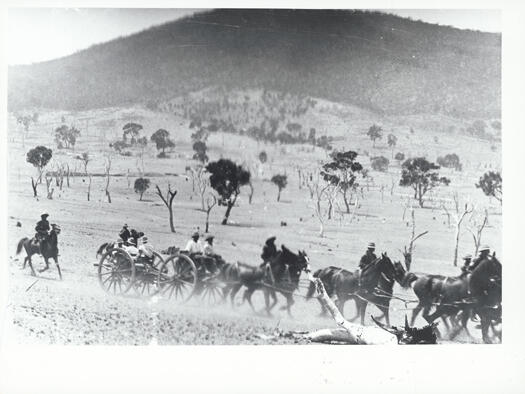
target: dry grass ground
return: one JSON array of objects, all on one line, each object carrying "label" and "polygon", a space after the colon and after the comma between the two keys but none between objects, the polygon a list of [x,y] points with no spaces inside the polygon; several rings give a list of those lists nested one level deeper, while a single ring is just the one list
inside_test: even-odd
[{"label": "dry grass ground", "polygon": [[[185,167],[193,164],[188,120],[175,116],[150,112],[141,108],[127,108],[78,113],[42,113],[39,121],[22,137],[22,129],[11,119],[9,125],[9,216],[10,308],[13,318],[10,334],[20,342],[90,344],[146,344],[154,340],[164,344],[223,344],[268,343],[257,338],[256,333],[271,333],[276,329],[307,330],[333,324],[330,320],[317,317],[319,310],[317,302],[303,300],[304,289],[297,295],[293,320],[280,311],[273,319],[256,315],[245,305],[233,310],[228,306],[205,307],[195,299],[185,306],[171,302],[109,297],[99,288],[95,274],[95,252],[101,243],[115,239],[124,222],[146,233],[158,250],[174,245],[182,246],[195,229],[204,230],[205,213],[200,210],[200,198],[192,192],[191,181],[185,177]],[[261,149],[268,153],[269,161],[254,178],[255,195],[250,205],[245,189],[232,212],[230,226],[220,226],[225,207],[215,207],[211,214],[210,231],[216,235],[216,250],[227,260],[257,264],[263,241],[270,235],[293,250],[305,249],[314,269],[332,265],[354,270],[368,242],[375,241],[378,252],[386,251],[393,260],[402,260],[401,250],[410,237],[408,210],[402,220],[405,202],[412,192],[397,186],[401,167],[393,160],[387,173],[371,172],[374,182],[364,193],[355,216],[339,214],[325,224],[325,237],[318,237],[319,227],[307,189],[299,187],[297,169],[314,168],[327,157],[324,151],[305,146],[267,145],[242,137],[217,132],[208,141],[210,159],[231,158],[238,162],[255,163]],[[417,232],[429,230],[429,234],[417,241],[413,271],[458,276],[460,267],[453,267],[454,228],[448,225],[439,201],[450,201],[453,192],[457,191],[462,201],[470,200],[477,210],[489,209],[489,224],[483,234],[483,241],[497,251],[501,251],[501,209],[498,202],[488,200],[474,184],[487,169],[500,167],[500,145],[494,153],[490,143],[470,137],[436,131],[422,119],[406,118],[380,119],[386,134],[392,131],[398,136],[398,150],[410,156],[422,154],[434,161],[440,155],[457,152],[463,163],[464,171],[442,170],[452,181],[450,186],[435,190],[425,209],[415,208]],[[176,147],[170,158],[158,159],[152,145],[143,157],[146,172],[178,175],[150,177],[152,185],[141,202],[132,188],[140,161],[137,156],[127,157],[112,154],[112,173],[131,173],[131,177],[111,177],[112,204],[106,202],[103,177],[93,177],[91,202],[86,199],[87,177],[71,178],[71,187],[55,190],[53,200],[45,198],[45,183],[39,186],[40,198],[33,198],[30,179],[37,171],[24,160],[27,150],[41,144],[53,148],[53,160],[81,169],[80,162],[73,157],[82,152],[90,152],[88,172],[103,173],[104,158],[109,152],[108,143],[120,137],[122,125],[130,120],[142,123],[147,138],[160,127],[169,130]],[[42,210],[50,213],[50,222],[60,224],[60,261],[65,281],[59,283],[54,267],[37,278],[31,277],[28,269],[20,271],[23,255],[13,256],[19,238],[33,235],[33,228]],[[390,158],[391,151],[386,145],[386,136],[374,149],[364,133],[374,119],[349,107],[345,115],[319,110],[310,120],[321,132],[342,137],[334,147],[358,150],[360,162],[369,167],[369,156],[383,155]],[[55,150],[53,129],[61,124],[61,116],[65,116],[66,124],[75,124],[82,132],[74,151]],[[166,208],[154,193],[154,184],[165,190],[169,182],[178,192],[174,204],[176,234],[169,231]],[[281,196],[281,202],[276,202],[277,188],[268,180],[274,173],[288,173],[289,181]],[[391,302],[392,323],[400,324],[408,311],[400,300]],[[459,245],[460,255],[474,250],[471,234],[464,230]],[[411,290],[402,290],[397,284],[394,293],[408,299],[416,298]],[[366,323],[371,324],[369,315],[379,313],[374,307],[368,307]],[[353,317],[354,306],[349,302],[344,313]],[[263,302],[260,294],[255,297],[255,304],[262,308]],[[41,266],[41,258],[35,257],[35,266]],[[417,123],[415,135],[408,130]],[[479,330],[472,329],[477,338]]]}]

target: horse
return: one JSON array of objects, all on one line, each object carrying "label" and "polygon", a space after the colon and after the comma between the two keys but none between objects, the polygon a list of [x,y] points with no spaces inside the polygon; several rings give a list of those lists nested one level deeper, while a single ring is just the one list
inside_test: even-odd
[{"label": "horse", "polygon": [[59,226],[55,224],[51,224],[52,228],[47,239],[44,241],[36,242],[32,239],[25,237],[18,242],[16,252],[17,256],[22,250],[23,247],[27,254],[24,260],[22,269],[25,269],[27,262],[31,269],[31,275],[36,276],[35,270],[34,270],[31,259],[32,255],[37,254],[41,255],[44,259],[46,266],[38,271],[43,272],[50,268],[48,258],[53,258],[59,274],[60,280],[62,280],[61,270],[58,261],[58,234],[60,234],[61,230]]},{"label": "horse", "polygon": [[470,314],[469,310],[480,316],[483,343],[491,343],[488,333],[488,329],[492,325],[493,321],[501,320],[501,301],[502,297],[501,292],[501,264],[494,255],[483,259],[469,275],[456,278],[450,282],[444,282],[440,289],[439,302],[434,312],[426,318],[427,322],[431,323],[439,317],[447,315],[455,315],[464,310],[464,326]]},{"label": "horse", "polygon": [[[364,324],[364,318],[368,302],[374,303],[380,310],[387,323],[390,324],[389,317],[389,306],[393,291],[393,286],[395,281],[400,282],[402,278],[401,274],[396,272],[393,264],[385,252],[381,256],[362,269],[352,272],[345,269],[332,266],[317,271],[313,274],[322,281],[327,293],[329,297],[337,296],[337,300],[335,303],[340,312],[343,314],[346,301],[354,299],[357,311],[355,316],[349,320],[353,321],[361,316],[361,324]],[[311,298],[316,288],[311,283],[307,293],[307,299]]]},{"label": "horse", "polygon": [[[318,278],[322,281],[325,290],[328,296],[331,298],[335,295],[334,286],[334,276],[338,275],[343,273],[343,272],[351,274],[350,272],[342,268],[333,266],[329,266],[318,270],[313,273],[313,277]],[[315,283],[311,282],[308,289],[306,296],[307,301],[311,299],[316,292],[316,288]],[[321,307],[321,312],[318,316],[327,316],[327,310],[323,303],[318,299]],[[340,299],[336,299],[335,303],[339,310],[343,313],[342,309],[337,305]],[[354,298],[349,293],[348,296]],[[343,306],[344,308],[344,301]]]},{"label": "horse", "polygon": [[[223,290],[224,298],[231,291],[230,296],[232,304],[235,296],[242,286],[246,287],[243,297],[243,301],[247,300],[253,310],[256,311],[251,301],[251,297],[256,290],[263,290],[265,301],[265,308],[268,315],[271,316],[271,311],[277,302],[276,292],[278,292],[284,295],[287,301],[286,309],[290,317],[292,317],[291,308],[294,303],[293,292],[298,288],[300,275],[302,271],[309,271],[309,266],[308,257],[304,251],[300,251],[296,254],[292,252],[283,245],[281,249],[271,261],[257,266],[252,266],[238,262],[234,264],[224,264],[222,270],[222,280],[229,284]],[[274,299],[270,306],[270,295]]]}]

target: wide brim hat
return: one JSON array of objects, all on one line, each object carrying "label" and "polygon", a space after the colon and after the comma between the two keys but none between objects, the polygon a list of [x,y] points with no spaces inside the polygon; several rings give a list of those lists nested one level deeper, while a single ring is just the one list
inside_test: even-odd
[{"label": "wide brim hat", "polygon": [[375,247],[375,243],[371,242],[369,242],[367,248],[370,249],[375,249],[376,245]]},{"label": "wide brim hat", "polygon": [[463,256],[464,261],[465,260],[470,259],[472,259],[472,255],[471,254],[467,254]]},{"label": "wide brim hat", "polygon": [[206,236],[205,240],[208,241],[209,240],[213,240],[214,238],[214,236],[213,235],[209,235],[207,236]]},{"label": "wide brim hat", "polygon": [[478,250],[481,252],[486,251],[490,251],[490,247],[488,245],[484,245]]},{"label": "wide brim hat", "polygon": [[47,217],[50,215],[47,213],[43,213],[42,215],[41,213],[41,218]]},{"label": "wide brim hat", "polygon": [[194,237],[200,237],[200,234],[198,232],[194,232],[192,235],[192,239]]}]

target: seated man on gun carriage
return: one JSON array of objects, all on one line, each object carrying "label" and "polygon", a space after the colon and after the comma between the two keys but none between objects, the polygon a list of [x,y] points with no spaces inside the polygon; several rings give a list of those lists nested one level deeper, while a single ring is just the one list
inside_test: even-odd
[{"label": "seated man on gun carriage", "polygon": [[147,263],[151,265],[153,263],[154,255],[154,249],[152,245],[148,242],[148,238],[144,236],[141,241],[142,241],[141,245],[138,248],[138,254],[137,261]]}]

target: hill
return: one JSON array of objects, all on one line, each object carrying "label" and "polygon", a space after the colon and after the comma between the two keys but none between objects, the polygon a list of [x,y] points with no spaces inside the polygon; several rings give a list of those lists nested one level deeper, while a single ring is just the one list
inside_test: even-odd
[{"label": "hill", "polygon": [[166,100],[212,86],[221,86],[227,89],[264,88],[289,93],[312,96],[350,104],[378,113],[411,115],[432,113],[465,118],[500,117],[501,74],[501,35],[463,30],[415,21],[377,12],[321,10],[216,10],[199,14],[92,47],[67,57],[32,65],[9,67],[8,104],[10,112],[37,107],[50,109],[79,110],[144,103],[150,100]]}]

